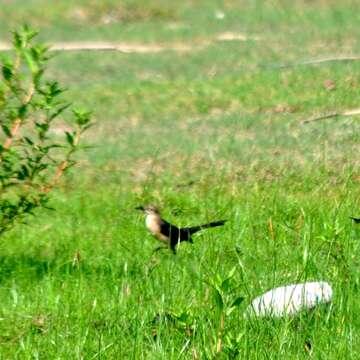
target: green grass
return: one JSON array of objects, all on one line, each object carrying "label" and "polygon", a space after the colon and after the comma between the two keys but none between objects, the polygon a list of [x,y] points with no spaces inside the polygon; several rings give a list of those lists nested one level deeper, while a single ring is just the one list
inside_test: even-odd
[{"label": "green grass", "polygon": [[[1,40],[9,40],[9,31],[24,19],[41,29],[41,38],[49,42],[57,40],[105,40],[169,44],[176,43],[197,44],[209,41],[208,46],[190,53],[170,51],[144,55],[88,52],[59,53],[50,63],[49,77],[59,79],[68,89],[67,98],[82,106],[93,108],[96,125],[85,138],[92,149],[80,155],[78,167],[61,183],[52,203],[56,211],[40,212],[25,226],[18,226],[4,236],[0,244],[0,358],[5,359],[133,359],[278,358],[310,358],[304,345],[311,343],[313,358],[340,359],[357,358],[359,351],[360,227],[350,223],[349,216],[360,215],[359,162],[360,127],[358,118],[339,118],[303,125],[301,121],[317,113],[359,107],[359,62],[341,62],[279,69],[271,65],[331,55],[359,53],[359,14],[353,1],[296,1],[291,7],[286,1],[266,2],[257,1],[195,2],[186,1],[177,6],[161,1],[149,2],[135,1],[108,2],[85,1],[70,2],[14,1],[5,3],[0,15]],[[304,280],[324,280],[332,284],[335,299],[331,308],[289,319],[245,319],[242,313],[252,298],[271,288]],[[191,225],[222,218],[229,219],[225,227],[205,231],[196,236],[194,245],[180,245],[177,256],[165,251],[151,253],[158,244],[146,231],[142,216],[134,210],[135,206],[149,202],[159,204],[165,218],[179,225]],[[219,283],[235,267],[235,274],[224,290],[227,302],[240,296],[245,299],[225,320],[222,332],[218,298],[210,284]],[[214,40],[217,34],[227,31],[259,35],[264,40],[223,42]],[[118,21],[104,24],[100,18],[112,12]],[[70,14],[78,7],[87,14],[81,21]],[[330,79],[336,83],[334,91],[326,89],[324,82]],[[216,20],[215,11],[225,12],[224,20]],[[216,353],[221,338],[221,352]]]}]

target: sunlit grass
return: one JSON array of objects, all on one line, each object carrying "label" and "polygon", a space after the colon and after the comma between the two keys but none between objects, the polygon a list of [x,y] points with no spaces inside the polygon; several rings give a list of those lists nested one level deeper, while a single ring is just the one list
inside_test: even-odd
[{"label": "sunlit grass", "polygon": [[[310,353],[316,358],[356,358],[359,351],[359,228],[348,217],[359,214],[359,122],[357,118],[339,118],[303,125],[301,121],[314,114],[359,106],[359,65],[355,62],[293,67],[284,69],[269,66],[348,50],[356,52],[358,45],[350,40],[356,35],[353,4],[317,1],[313,6],[296,1],[293,8],[279,2],[275,8],[264,4],[227,2],[226,6],[184,4],[172,10],[162,1],[155,4],[162,12],[155,15],[146,6],[142,20],[130,19],[115,29],[104,25],[91,28],[68,17],[69,5],[60,2],[61,13],[47,7],[42,11],[60,22],[43,23],[34,2],[18,2],[7,5],[7,11],[17,5],[19,12],[0,25],[6,32],[25,11],[37,15],[29,18],[45,30],[41,35],[48,40],[122,38],[139,41],[203,41],[222,31],[243,31],[265,35],[266,41],[214,42],[201,50],[190,53],[167,51],[155,54],[61,53],[53,60],[48,72],[69,88],[67,99],[93,110],[97,123],[85,139],[93,147],[81,154],[79,166],[63,181],[52,203],[56,211],[43,212],[2,238],[0,260],[0,353],[2,358],[120,359],[125,358],[167,359],[190,358],[308,358]],[[307,280],[327,280],[334,289],[333,307],[295,318],[280,320],[243,318],[244,309],[251,299],[271,288]],[[176,256],[167,251],[153,252],[158,244],[146,231],[142,216],[134,210],[135,206],[149,202],[159,204],[165,218],[178,225],[186,226],[224,218],[229,220],[224,227],[204,231],[196,236],[194,245],[182,244]],[[98,21],[102,14],[95,3],[78,2]],[[225,304],[222,309],[214,285],[220,286],[231,272],[233,277],[222,288]],[[174,22],[191,26],[191,30],[166,30],[166,24]],[[223,315],[237,297],[244,299],[229,315]],[[224,21],[216,20],[215,11],[225,11]],[[336,88],[329,89],[323,84],[327,80],[333,81]],[[117,2],[108,1],[104,6],[116,7]],[[140,10],[142,2],[137,1],[131,4]]]}]

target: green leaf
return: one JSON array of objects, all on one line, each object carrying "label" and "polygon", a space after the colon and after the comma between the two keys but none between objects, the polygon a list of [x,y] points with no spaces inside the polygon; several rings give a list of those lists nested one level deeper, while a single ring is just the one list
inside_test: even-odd
[{"label": "green leaf", "polygon": [[221,290],[225,292],[225,293],[228,292],[231,287],[231,278],[228,278],[224,280],[221,284]]},{"label": "green leaf", "polygon": [[44,72],[44,69],[38,69],[38,71],[37,72],[33,74],[33,80],[34,86],[37,91],[39,91],[40,85],[41,87],[41,82],[42,76]]},{"label": "green leaf", "polygon": [[16,50],[21,50],[23,42],[22,41],[22,37],[21,37],[19,32],[13,32],[13,46],[14,46]]},{"label": "green leaf", "polygon": [[27,113],[27,108],[28,108],[27,104],[25,104],[21,105],[18,109],[18,116],[20,119],[24,119]]},{"label": "green leaf", "polygon": [[65,131],[67,142],[71,145],[75,144],[74,143],[74,134],[69,133],[71,132]]},{"label": "green leaf", "polygon": [[226,316],[229,316],[236,308],[237,307],[243,302],[244,298],[243,297],[239,297],[235,299],[230,307],[227,308],[226,312]]},{"label": "green leaf", "polygon": [[44,146],[42,149],[47,152],[48,152],[48,150],[55,148],[64,148],[66,147],[60,144],[49,144],[51,145]]},{"label": "green leaf", "polygon": [[237,297],[233,302],[231,306],[233,307],[237,307],[238,306],[244,301],[244,297]]},{"label": "green leaf", "polygon": [[18,173],[18,178],[19,180],[23,180],[29,177],[30,172],[29,171],[28,167],[24,165],[21,165],[21,169]]},{"label": "green leaf", "polygon": [[88,130],[90,128],[95,124],[89,123],[83,126],[82,127],[82,131]]},{"label": "green leaf", "polygon": [[13,45],[17,51],[21,50],[24,48],[26,48],[31,41],[38,33],[39,32],[32,29],[27,25],[25,25],[19,30],[21,31],[14,31],[13,34]]},{"label": "green leaf", "polygon": [[36,60],[37,59],[34,59],[30,51],[26,50],[23,53],[23,54],[28,65],[30,69],[32,74],[36,74],[39,70],[39,65]]},{"label": "green leaf", "polygon": [[49,82],[47,83],[48,89],[48,95],[51,97],[55,97],[59,95],[64,92],[64,89],[62,89],[57,81],[52,81],[54,82]]},{"label": "green leaf", "polygon": [[31,146],[35,143],[28,137],[24,136],[23,138],[27,144],[31,145]]},{"label": "green leaf", "polygon": [[1,126],[3,131],[7,137],[11,137],[11,132],[8,126],[4,124],[2,125]]},{"label": "green leaf", "polygon": [[49,125],[47,123],[38,121],[34,123],[36,124],[35,125],[38,130],[45,131],[48,129]]},{"label": "green leaf", "polygon": [[190,315],[186,312],[182,312],[178,317],[177,315],[177,320],[181,322],[186,323],[188,320]]},{"label": "green leaf", "polygon": [[230,278],[232,278],[234,275],[236,271],[236,266],[234,266],[229,272],[227,277]]},{"label": "green leaf", "polygon": [[218,289],[214,288],[215,300],[218,310],[222,311],[224,306],[224,304],[221,292]]},{"label": "green leaf", "polygon": [[74,113],[76,123],[80,126],[82,126],[86,125],[90,122],[92,113],[88,111],[80,110],[75,110],[77,109],[73,110],[73,115]]},{"label": "green leaf", "polygon": [[55,112],[54,112],[50,115],[49,119],[52,120],[57,117],[68,108],[72,105],[69,103],[68,103],[64,105],[59,107],[60,108],[57,108]]},{"label": "green leaf", "polygon": [[30,51],[34,60],[40,65],[45,64],[50,58],[49,51],[48,53],[49,47],[44,45],[45,44],[35,44],[30,47]]},{"label": "green leaf", "polygon": [[2,73],[3,77],[6,81],[10,81],[12,79],[13,75],[13,68],[12,64],[7,63],[2,66]]}]

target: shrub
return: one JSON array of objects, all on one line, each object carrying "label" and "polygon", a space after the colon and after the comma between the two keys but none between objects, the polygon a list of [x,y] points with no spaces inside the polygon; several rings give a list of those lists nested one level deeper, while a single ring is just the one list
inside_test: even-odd
[{"label": "shrub", "polygon": [[[37,32],[25,26],[19,31],[13,33],[13,50],[5,57],[1,57],[0,105],[0,235],[10,229],[15,223],[24,221],[37,208],[47,208],[51,192],[55,187],[63,174],[75,164],[74,155],[79,148],[79,142],[82,135],[91,125],[89,112],[72,109],[71,105],[63,100],[61,96],[64,90],[60,86],[57,81],[47,81],[44,76],[47,64],[50,59],[49,49],[45,46],[34,41]],[[67,130],[63,130],[64,137],[54,136],[51,130],[59,119],[68,111],[71,115],[71,126],[66,126]]]}]

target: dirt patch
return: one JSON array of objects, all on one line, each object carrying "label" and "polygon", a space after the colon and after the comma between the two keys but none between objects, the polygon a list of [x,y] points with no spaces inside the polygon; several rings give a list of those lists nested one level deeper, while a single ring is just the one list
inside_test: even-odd
[{"label": "dirt patch", "polygon": [[88,50],[117,51],[127,53],[156,53],[168,50],[171,50],[179,52],[186,52],[202,48],[202,46],[197,46],[182,44],[163,45],[157,44],[137,44],[121,43],[99,42],[73,42],[71,43],[57,43],[51,46],[51,50],[58,51],[69,51]]},{"label": "dirt patch", "polygon": [[[51,45],[50,50],[55,51],[82,51],[86,50],[107,51],[117,51],[125,53],[156,53],[164,51],[188,52],[200,50],[213,43],[219,41],[237,41],[260,40],[260,38],[255,36],[250,36],[240,33],[227,32],[216,35],[215,38],[198,43],[183,43],[161,44],[124,43],[120,43],[96,41],[72,42],[58,42]],[[0,51],[6,51],[11,49],[11,45],[0,41]]]},{"label": "dirt patch", "polygon": [[242,33],[226,32],[218,35],[216,38],[219,41],[246,41],[253,40],[257,41],[262,39],[258,36],[250,36],[246,34]]}]

